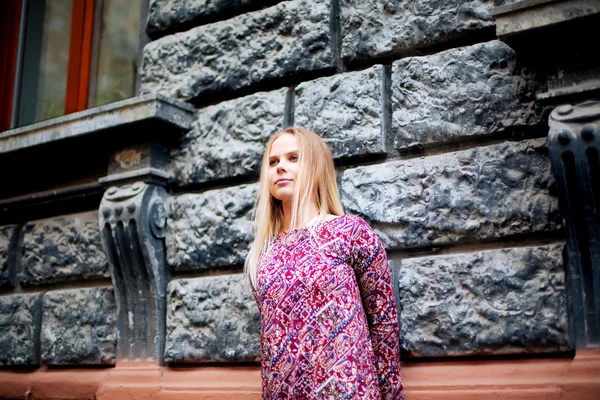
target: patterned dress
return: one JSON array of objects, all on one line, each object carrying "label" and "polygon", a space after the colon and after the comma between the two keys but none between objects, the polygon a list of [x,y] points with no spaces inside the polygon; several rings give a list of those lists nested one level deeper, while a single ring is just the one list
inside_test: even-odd
[{"label": "patterned dress", "polygon": [[264,251],[259,261],[257,287],[254,293],[261,314],[261,346],[263,398],[268,400],[291,399],[340,399],[397,400],[403,398],[399,359],[399,332],[396,306],[384,247],[372,229],[360,217],[345,215],[310,227],[279,235],[269,249]]}]

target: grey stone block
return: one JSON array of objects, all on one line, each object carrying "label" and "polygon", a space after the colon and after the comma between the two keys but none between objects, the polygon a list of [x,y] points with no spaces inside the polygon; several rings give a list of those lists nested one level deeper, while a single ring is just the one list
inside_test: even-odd
[{"label": "grey stone block", "polygon": [[56,365],[91,365],[114,364],[116,357],[116,343],[117,339],[116,322],[116,304],[112,287],[98,287],[94,288],[47,292],[44,296],[41,339],[41,355],[43,364]]},{"label": "grey stone block", "polygon": [[242,265],[253,236],[251,216],[253,206],[257,193],[257,185],[253,184],[208,191],[201,194],[186,194],[170,198],[169,214],[167,222],[167,234],[166,238],[167,256],[167,262],[174,271],[188,271],[223,268]]},{"label": "grey stone block", "polygon": [[165,358],[166,362],[213,362],[258,361],[260,356],[260,316],[254,299],[251,293],[248,278],[244,273],[239,275],[218,276],[195,279],[187,279],[171,281],[168,288],[167,331]]},{"label": "grey stone block", "polygon": [[348,169],[343,172],[341,190],[346,212],[362,215],[371,222],[388,248],[405,248],[453,244],[459,242],[469,242],[515,235],[557,231],[561,226],[561,219],[558,207],[558,199],[549,192],[553,183],[545,138],[519,142],[509,142],[452,153]]},{"label": "grey stone block", "polygon": [[494,28],[494,20],[490,13],[490,8],[506,3],[506,0],[445,0],[381,1],[340,0],[341,16],[341,53],[345,60],[365,59],[391,55],[399,55],[462,38],[486,28]]},{"label": "grey stone block", "polygon": [[302,83],[296,88],[295,111],[295,118],[294,125],[310,129],[324,137],[331,149],[334,157],[342,157],[381,153],[385,152],[385,117],[383,113],[386,94],[383,85],[386,72],[382,66],[375,66],[363,71],[343,74]]},{"label": "grey stone block", "polygon": [[25,227],[23,242],[21,247],[22,259],[21,285],[36,285],[70,281],[110,278],[106,257],[102,248],[98,222],[98,216],[97,211],[86,212],[30,222]]},{"label": "grey stone block", "polygon": [[542,107],[535,104],[535,93],[540,89],[539,84],[529,72],[518,69],[515,51],[499,40],[463,48],[454,49],[430,56],[407,58],[394,63],[392,69],[392,128],[395,148],[402,149],[417,145],[455,140],[472,136],[500,132],[509,128],[540,124],[546,120]]},{"label": "grey stone block", "polygon": [[297,74],[332,69],[334,65],[330,42],[330,6],[327,0],[295,0],[281,3],[266,9],[241,15],[228,20],[198,27],[185,32],[167,36],[145,45],[141,75],[141,93],[161,93],[171,97],[187,100],[194,99],[202,101],[200,96],[236,90],[274,79]]},{"label": "grey stone block", "polygon": [[184,136],[177,149],[172,152],[173,160],[171,167],[180,185],[204,182],[222,178],[258,175],[265,144],[271,135],[283,127],[283,120],[285,105],[286,89],[276,91],[259,93],[221,103],[199,110],[197,119],[191,131]]},{"label": "grey stone block", "polygon": [[12,286],[10,274],[11,272],[11,267],[8,265],[13,261],[11,256],[9,252],[10,248],[11,242],[12,237],[15,231],[15,227],[10,225],[0,227],[0,288],[5,287]]},{"label": "grey stone block", "polygon": [[566,292],[561,243],[543,246],[482,251],[474,253],[427,257],[392,261],[390,265],[397,280],[401,313],[401,348],[411,356],[422,357],[460,355],[524,353],[535,353],[564,351],[569,349]]},{"label": "grey stone block", "polygon": [[185,30],[195,24],[199,25],[216,18],[233,13],[240,12],[250,6],[259,6],[278,2],[274,0],[218,0],[214,1],[208,0],[150,0],[146,28],[146,32],[152,37],[156,37],[177,31]]},{"label": "grey stone block", "polygon": [[31,366],[39,364],[40,354],[39,355],[41,310],[41,294],[19,294],[8,296],[0,296],[0,366]]}]

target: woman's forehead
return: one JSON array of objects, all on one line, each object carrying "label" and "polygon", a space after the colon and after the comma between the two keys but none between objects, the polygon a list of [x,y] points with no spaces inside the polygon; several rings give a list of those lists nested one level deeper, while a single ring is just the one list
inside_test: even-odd
[{"label": "woman's forehead", "polygon": [[295,135],[285,133],[287,134],[282,135],[275,139],[271,145],[270,154],[275,155],[280,154],[284,154],[289,152],[298,150],[298,144]]}]

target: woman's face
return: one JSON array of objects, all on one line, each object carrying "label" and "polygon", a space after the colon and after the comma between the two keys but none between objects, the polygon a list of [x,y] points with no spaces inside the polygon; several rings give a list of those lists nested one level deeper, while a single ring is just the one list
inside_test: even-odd
[{"label": "woman's face", "polygon": [[268,177],[270,192],[273,197],[283,202],[292,201],[296,179],[298,172],[298,164],[299,154],[296,136],[289,134],[283,134],[273,142],[270,150],[269,159]]}]

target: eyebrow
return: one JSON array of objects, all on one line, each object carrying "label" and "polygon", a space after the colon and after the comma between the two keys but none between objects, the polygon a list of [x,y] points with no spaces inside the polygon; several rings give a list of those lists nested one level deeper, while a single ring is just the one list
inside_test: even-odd
[{"label": "eyebrow", "polygon": [[[293,150],[295,151],[291,151],[285,154],[284,155],[284,156],[288,156],[290,155],[299,153],[299,150]],[[275,158],[276,158],[280,157],[276,155],[271,155],[270,157],[269,155],[269,160],[271,160]]]}]

